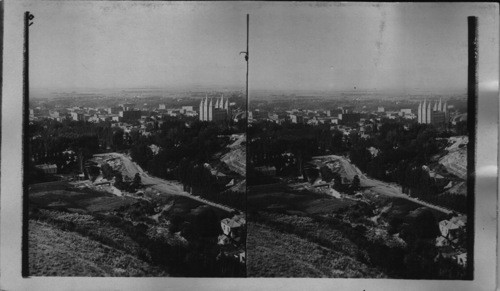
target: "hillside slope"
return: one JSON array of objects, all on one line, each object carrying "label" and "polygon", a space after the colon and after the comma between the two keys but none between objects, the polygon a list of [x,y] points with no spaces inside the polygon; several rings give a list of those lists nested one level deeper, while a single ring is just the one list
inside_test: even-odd
[{"label": "hillside slope", "polygon": [[29,267],[31,276],[126,276],[169,276],[165,272],[139,259],[124,252],[104,245],[81,235],[75,232],[64,231],[49,224],[31,220],[29,227]]},{"label": "hillside slope", "polygon": [[465,180],[467,175],[467,152],[468,136],[459,136],[457,137],[449,137],[449,146],[445,148],[447,154],[441,157],[438,162],[445,167],[448,172],[456,176],[461,179]]},{"label": "hillside slope", "polygon": [[238,135],[233,135],[234,142],[227,147],[231,150],[225,154],[221,157],[221,161],[225,163],[231,170],[239,174],[244,177],[246,174],[246,134],[242,134]]}]

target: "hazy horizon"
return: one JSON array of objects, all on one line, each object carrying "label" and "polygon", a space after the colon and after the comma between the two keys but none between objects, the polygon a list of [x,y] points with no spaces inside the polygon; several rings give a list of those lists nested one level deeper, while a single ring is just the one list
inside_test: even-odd
[{"label": "hazy horizon", "polygon": [[246,14],[250,13],[250,90],[289,91],[361,92],[437,93],[446,92],[467,92],[467,15],[479,16],[479,81],[491,88],[498,88],[498,37],[497,6],[486,4],[456,3],[341,3],[210,2],[172,2],[148,3],[126,2],[44,2],[27,4],[27,9],[36,16],[30,29],[30,81],[32,90],[113,90],[128,89],[193,90],[197,88],[244,89],[246,64],[240,52],[246,48]]}]

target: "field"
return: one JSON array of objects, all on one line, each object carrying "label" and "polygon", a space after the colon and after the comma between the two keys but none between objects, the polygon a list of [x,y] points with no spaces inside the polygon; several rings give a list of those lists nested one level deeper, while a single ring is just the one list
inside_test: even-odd
[{"label": "field", "polygon": [[248,196],[249,218],[247,248],[247,274],[251,277],[286,277],[377,278],[419,278],[424,277],[422,269],[405,266],[405,259],[413,258],[415,237],[431,242],[438,233],[437,222],[447,217],[442,212],[422,206],[406,199],[366,192],[361,199],[336,198],[303,190],[299,191],[291,189],[282,184],[251,186]]},{"label": "field", "polygon": [[[422,205],[418,204],[406,199],[400,198],[396,198],[373,194],[366,193],[365,195],[371,202],[375,207],[384,208],[386,209],[384,215],[387,221],[388,220],[394,217],[404,217],[408,215],[412,212],[422,207]],[[431,212],[437,221],[439,221],[447,218],[447,215],[442,212],[432,208],[425,208]]]},{"label": "field", "polygon": [[328,196],[307,191],[297,191],[289,189],[284,185],[275,184],[251,187],[248,196],[249,219],[247,249],[247,274],[251,277],[386,277],[382,270],[367,265],[365,259],[368,255],[340,231],[314,218],[325,216],[330,217],[343,209],[355,205],[356,201],[345,199],[339,199]]},{"label": "field", "polygon": [[250,223],[248,230],[250,235],[247,242],[248,254],[248,259],[247,272],[250,277],[352,277],[364,277],[369,276],[374,278],[381,277],[385,277],[383,273],[375,269],[367,267],[354,258],[346,256],[342,253],[333,251],[318,244],[296,236],[280,232],[261,224],[255,223]]},{"label": "field", "polygon": [[248,210],[253,211],[266,209],[271,210],[279,210],[288,211],[292,213],[315,214],[328,213],[332,213],[340,209],[356,203],[350,200],[340,199],[331,197],[327,195],[309,192],[310,191],[296,191],[289,189],[284,185],[274,184],[272,185],[250,186],[247,198],[248,200]]},{"label": "field", "polygon": [[137,200],[129,197],[119,196],[104,192],[100,192],[87,189],[80,189],[72,188],[70,184],[66,182],[52,182],[48,183],[44,183],[31,185],[29,190],[30,204],[31,207],[69,209],[92,212],[110,211],[137,202]]},{"label": "field", "polygon": [[[300,234],[304,229],[287,232],[277,228],[276,225],[270,226],[265,224],[250,222],[248,228],[249,235],[247,242],[247,273],[249,277],[318,277],[341,278],[359,278],[363,277],[382,278],[387,276],[379,269],[371,267],[360,261],[360,257],[365,255],[358,249],[354,243],[343,237],[341,233],[324,229],[317,231],[313,228],[309,234],[306,230],[301,236]],[[294,228],[297,217],[293,217],[294,222],[288,225]]]},{"label": "field", "polygon": [[105,245],[73,232],[64,231],[45,223],[34,221],[30,221],[29,230],[29,263],[31,276],[143,276],[147,275],[152,276],[168,276],[168,274],[158,268],[153,267],[149,264],[133,256]]},{"label": "field", "polygon": [[[118,196],[89,189],[78,189],[65,182],[53,182],[30,185],[30,206],[29,259],[30,275],[35,276],[200,276],[208,268],[196,260],[209,256],[211,260],[205,259],[204,264],[215,264],[217,236],[221,233],[220,220],[230,214],[221,210],[182,196],[145,193],[143,197],[137,198]],[[209,270],[220,276],[219,267]],[[204,249],[192,247],[200,244],[204,244]]]}]

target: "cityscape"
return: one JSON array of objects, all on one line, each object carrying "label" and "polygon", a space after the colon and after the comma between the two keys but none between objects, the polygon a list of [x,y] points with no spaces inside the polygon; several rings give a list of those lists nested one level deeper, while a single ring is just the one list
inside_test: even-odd
[{"label": "cityscape", "polygon": [[[85,275],[100,276],[105,274],[119,276],[221,276],[240,277],[245,275],[245,184],[245,117],[240,105],[245,103],[240,92],[229,92],[232,97],[220,98],[212,105],[207,96],[198,102],[197,92],[172,99],[166,105],[162,97],[138,97],[120,98],[124,103],[116,104],[113,99],[100,96],[79,98],[32,99],[30,113],[30,222],[30,239],[34,246],[29,252],[34,258],[29,262],[34,275],[50,275],[59,263],[60,256],[41,256],[38,239],[41,231],[54,236],[61,236],[58,229],[72,231],[84,236],[77,242],[81,249],[93,253],[106,268],[101,271],[86,264],[58,270],[58,275],[76,275],[83,271]],[[70,99],[71,107],[61,106],[61,101]],[[107,248],[111,242],[114,252],[108,253]],[[103,244],[94,250],[94,241]],[[91,106],[88,102],[95,102],[101,106]],[[187,105],[199,102],[200,106]],[[49,226],[56,226],[50,233]]]},{"label": "cityscape", "polygon": [[[104,9],[106,4],[63,4],[54,18],[46,6],[36,6],[25,16],[34,15],[34,25],[27,24],[30,68],[25,111],[24,214],[25,221],[23,275],[37,277],[73,277],[356,278],[472,280],[474,267],[474,205],[473,176],[477,89],[473,58],[476,18],[461,6],[444,21],[429,12],[429,20],[417,12],[428,11],[422,5],[399,10],[390,5],[356,5],[301,6],[288,3],[257,6],[246,3],[201,5],[196,3],[157,4],[157,10],[141,5],[120,9]],[[366,17],[361,23],[353,24],[353,14]],[[68,15],[76,19],[65,27]],[[433,31],[435,23],[444,26]],[[121,20],[125,14],[130,23]]]},{"label": "cityscape", "polygon": [[[249,127],[248,215],[247,275],[258,277],[356,277],[385,278],[464,278],[467,261],[467,165],[467,96],[433,96],[432,105],[422,107],[426,102],[418,98],[370,96],[352,94],[349,98],[319,98],[313,101],[302,101],[299,108],[280,108],[281,101],[255,101]],[[432,116],[428,122],[426,116]]]}]

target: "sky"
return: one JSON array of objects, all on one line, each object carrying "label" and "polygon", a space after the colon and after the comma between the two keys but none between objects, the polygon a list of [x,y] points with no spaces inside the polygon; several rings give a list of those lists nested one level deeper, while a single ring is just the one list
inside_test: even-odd
[{"label": "sky", "polygon": [[391,3],[381,4],[363,3],[249,2],[166,2],[140,3],[129,1],[69,2],[32,2],[27,8],[35,16],[34,23],[30,28],[30,83],[33,88],[65,89],[74,88],[136,88],[141,87],[186,88],[197,86],[244,88],[246,64],[240,52],[246,50],[246,13],[250,14],[250,89],[279,90],[374,91],[423,92],[454,91],[466,92],[467,82],[467,15],[479,16],[479,72],[481,81],[498,88],[498,7],[493,4],[451,3]]}]

